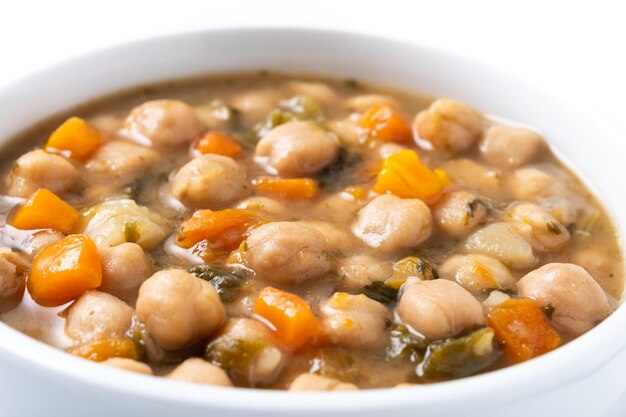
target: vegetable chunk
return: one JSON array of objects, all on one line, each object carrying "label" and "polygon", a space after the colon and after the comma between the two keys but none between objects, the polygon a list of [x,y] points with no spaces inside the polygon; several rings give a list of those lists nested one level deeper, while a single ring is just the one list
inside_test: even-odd
[{"label": "vegetable chunk", "polygon": [[317,183],[313,180],[309,178],[298,178],[286,179],[265,177],[267,178],[258,178],[254,183],[257,189],[263,193],[278,196],[289,199],[312,199],[317,195],[318,191]]},{"label": "vegetable chunk", "polygon": [[102,278],[102,269],[96,246],[90,238],[84,235],[71,235],[46,247],[34,258],[30,274],[27,281],[27,287],[30,294],[37,303],[44,306],[56,306],[64,304],[76,298],[86,291],[100,286]]},{"label": "vegetable chunk", "polygon": [[487,324],[494,329],[496,340],[504,344],[504,350],[506,354],[518,361],[526,361],[556,348],[561,345],[561,338],[551,326],[540,308],[536,306],[532,300],[526,299],[510,299],[501,303],[487,315]]},{"label": "vegetable chunk", "polygon": [[410,126],[403,117],[388,105],[378,105],[372,107],[366,112],[361,120],[361,127],[368,130],[373,137],[386,141],[392,141],[401,142],[411,140],[412,136],[412,131]]},{"label": "vegetable chunk", "polygon": [[193,216],[182,224],[177,235],[177,244],[182,247],[189,248],[198,243],[205,240],[208,241],[208,248],[217,251],[230,251],[236,249],[254,227],[260,223],[257,213],[249,210],[229,209],[215,211],[207,210],[197,210]]},{"label": "vegetable chunk", "polygon": [[210,131],[203,136],[195,143],[194,148],[202,154],[210,153],[236,158],[241,154],[242,149],[241,147],[234,138],[227,134],[219,131]]},{"label": "vegetable chunk", "polygon": [[29,230],[40,229],[50,229],[58,232],[67,233],[71,231],[79,219],[79,213],[71,206],[47,189],[39,189],[28,198],[18,209],[10,219],[9,224],[19,229]]},{"label": "vegetable chunk", "polygon": [[46,144],[46,150],[52,151],[55,150],[65,152],[72,158],[80,161],[84,161],[94,154],[100,146],[102,139],[100,132],[84,120],[77,117],[71,117],[52,133]]}]

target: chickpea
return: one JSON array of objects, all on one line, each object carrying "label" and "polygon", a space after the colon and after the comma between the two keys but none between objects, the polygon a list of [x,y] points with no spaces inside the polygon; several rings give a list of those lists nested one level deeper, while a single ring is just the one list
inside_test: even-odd
[{"label": "chickpea", "polygon": [[532,203],[520,203],[514,205],[508,209],[508,213],[518,233],[528,241],[535,250],[543,252],[555,252],[559,250],[569,241],[570,235],[569,231],[561,224],[552,215],[542,208]]},{"label": "chickpea", "polygon": [[397,309],[398,317],[414,330],[430,340],[437,340],[454,336],[465,330],[469,329],[475,326],[484,324],[484,318],[482,306],[468,291],[455,282],[443,279],[428,281],[421,281],[405,284]]},{"label": "chickpea", "polygon": [[474,254],[467,255],[454,255],[448,258],[437,270],[440,278],[455,281],[468,291],[474,295],[482,295],[486,289],[500,289],[509,290],[515,288],[515,280],[506,266],[497,260],[484,255]]},{"label": "chickpea", "polygon": [[359,115],[356,113],[344,118],[334,119],[327,122],[326,127],[337,135],[341,142],[351,146],[358,147],[361,143],[362,138],[360,125],[359,123],[360,119]]},{"label": "chickpea", "polygon": [[233,385],[230,379],[224,370],[200,358],[189,358],[176,367],[173,371],[169,373],[166,377],[170,379],[178,380],[187,382],[227,387],[232,387]]},{"label": "chickpea", "polygon": [[226,207],[236,201],[249,195],[252,191],[243,168],[231,158],[224,156],[212,154],[207,154],[193,159],[180,169],[172,181],[172,194],[186,206],[192,208],[204,208],[217,209]]},{"label": "chickpea", "polygon": [[65,330],[68,336],[77,341],[84,342],[101,337],[108,338],[123,337],[132,324],[133,309],[119,299],[109,294],[100,291],[90,290],[82,294],[70,307],[67,317]]},{"label": "chickpea", "polygon": [[463,151],[471,147],[478,139],[482,131],[480,115],[472,109],[464,104],[454,100],[448,99],[439,99],[431,104],[429,108],[419,113],[416,118],[414,123],[419,133],[420,137],[429,141],[436,149],[453,152],[458,152]]},{"label": "chickpea", "polygon": [[257,122],[267,116],[270,111],[277,107],[280,99],[280,97],[274,89],[258,89],[237,94],[230,102],[233,107],[240,111],[244,119],[249,123]]},{"label": "chickpea", "polygon": [[563,184],[555,178],[542,170],[534,167],[526,167],[515,170],[507,179],[505,186],[509,194],[514,198],[518,200],[534,201],[539,198],[544,198],[553,197],[557,195],[565,193],[565,188]]},{"label": "chickpea", "polygon": [[479,163],[469,159],[452,159],[444,164],[443,167],[449,177],[455,185],[466,189],[478,195],[482,195],[496,199],[500,199],[503,195],[502,187],[501,174],[499,170],[489,168]]},{"label": "chickpea", "polygon": [[387,339],[385,332],[385,320],[389,315],[387,308],[382,304],[369,298],[363,294],[353,295],[342,292],[336,292],[322,304],[320,310],[323,326],[332,343],[349,348],[358,349],[374,349],[379,348],[385,344]]},{"label": "chickpea", "polygon": [[153,375],[152,369],[147,364],[132,359],[117,357],[112,357],[100,363],[106,365],[120,369],[138,373],[148,375]]},{"label": "chickpea", "polygon": [[11,310],[19,304],[23,296],[25,285],[26,274],[30,268],[30,264],[25,257],[18,253],[14,252],[9,247],[0,247],[0,313]]},{"label": "chickpea", "polygon": [[140,288],[136,306],[137,318],[144,323],[151,336],[164,348],[173,350],[183,348],[208,337],[215,333],[224,323],[226,316],[224,307],[215,289],[211,284],[180,269],[171,269],[157,272],[142,284]]},{"label": "chickpea", "polygon": [[353,233],[366,244],[371,247],[386,252],[390,252],[415,247],[426,240],[432,233],[432,217],[429,207],[419,199],[402,199],[393,195],[387,194],[377,197],[360,210],[355,221],[352,226]]},{"label": "chickpea", "polygon": [[557,263],[549,263],[525,275],[518,283],[519,296],[532,299],[541,308],[549,307],[553,309],[551,322],[558,330],[573,336],[580,335],[593,327],[611,313],[612,309],[605,293],[589,273],[579,266],[573,264]]},{"label": "chickpea", "polygon": [[390,96],[381,94],[359,94],[351,97],[346,100],[346,106],[350,109],[358,112],[363,113],[375,106],[388,106],[394,108],[400,107],[398,101],[394,98]]},{"label": "chickpea", "polygon": [[204,127],[192,107],[178,100],[155,100],[146,102],[132,109],[125,121],[125,130],[129,136],[148,142],[156,147],[185,145],[190,142],[202,133]]},{"label": "chickpea", "polygon": [[96,181],[115,186],[121,186],[129,183],[134,179],[149,172],[161,159],[160,155],[155,150],[128,142],[120,140],[116,140],[104,143],[86,164],[86,168],[92,182]]},{"label": "chickpea", "polygon": [[367,202],[365,199],[357,199],[347,193],[339,192],[331,195],[325,198],[315,205],[313,211],[315,216],[321,218],[340,223],[348,223],[352,220],[359,209],[364,206]]},{"label": "chickpea", "polygon": [[340,287],[352,291],[356,291],[360,290],[365,286],[370,284],[375,281],[383,281],[388,278],[393,274],[393,266],[391,262],[380,260],[372,256],[357,254],[342,259],[338,261],[338,272],[340,283]]},{"label": "chickpea", "polygon": [[34,150],[23,155],[16,161],[12,170],[7,179],[8,195],[25,198],[40,188],[45,188],[56,194],[61,194],[76,189],[80,184],[80,175],[77,169],[68,160],[61,156],[47,153],[43,150]]},{"label": "chickpea", "polygon": [[479,147],[482,157],[486,162],[494,166],[505,169],[517,168],[530,162],[537,154],[544,142],[542,138],[535,132],[529,129],[500,125],[493,125],[486,130],[484,135],[480,142]]},{"label": "chickpea", "polygon": [[457,190],[446,194],[436,205],[433,209],[433,214],[436,224],[444,231],[454,236],[463,236],[472,231],[475,227],[484,222],[487,215],[487,209],[486,204],[475,195],[469,192],[461,190]]},{"label": "chickpea", "polygon": [[152,273],[152,265],[141,247],[134,243],[123,243],[113,247],[103,247],[99,248],[99,253],[103,269],[102,283],[99,289],[113,295],[127,302],[131,302],[135,300],[141,285]]},{"label": "chickpea", "polygon": [[333,136],[310,122],[289,122],[281,125],[273,129],[259,141],[256,148],[255,155],[262,158],[268,158],[268,163],[279,175],[290,177],[305,176],[316,173],[334,161],[338,157],[339,147],[337,141]]},{"label": "chickpea", "polygon": [[345,383],[338,380],[311,373],[303,373],[294,379],[290,385],[289,391],[348,391],[359,390],[356,385],[349,383]]},{"label": "chickpea", "polygon": [[614,256],[621,256],[614,252],[608,251],[605,247],[595,246],[590,246],[577,249],[570,255],[570,262],[584,268],[609,295],[616,299],[621,299],[624,286],[624,282],[621,277],[622,275],[619,269],[619,264],[613,261]]},{"label": "chickpea", "polygon": [[318,82],[292,81],[287,84],[287,89],[291,95],[306,95],[325,105],[331,105],[338,101],[338,96],[334,89],[326,84]]},{"label": "chickpea", "polygon": [[326,239],[328,250],[335,252],[349,252],[353,251],[362,245],[359,239],[356,238],[347,227],[342,224],[323,221],[299,221],[299,223],[312,226],[320,232]]},{"label": "chickpea", "polygon": [[271,198],[260,196],[252,196],[240,201],[235,207],[238,209],[242,209],[256,211],[278,217],[284,217],[290,214],[289,206],[283,202]]},{"label": "chickpea", "polygon": [[273,222],[255,229],[247,239],[247,249],[242,255],[248,267],[255,271],[257,277],[278,283],[299,282],[318,277],[330,271],[331,265],[327,242],[323,234],[314,227],[310,225],[298,222]]}]

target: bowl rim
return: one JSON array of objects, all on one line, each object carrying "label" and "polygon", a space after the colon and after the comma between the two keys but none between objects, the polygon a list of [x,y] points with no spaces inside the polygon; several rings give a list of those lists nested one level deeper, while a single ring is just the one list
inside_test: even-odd
[{"label": "bowl rim", "polygon": [[[411,395],[406,395],[406,389],[374,389],[354,392],[323,393],[317,392],[291,393],[287,395],[282,391],[204,386],[145,376],[102,366],[73,356],[28,336],[0,322],[0,351],[61,377],[95,388],[104,388],[113,394],[126,395],[173,404],[215,408],[227,411],[254,412],[272,411],[287,414],[300,411],[317,412],[356,412],[377,409],[389,411],[411,407],[450,407],[458,410],[462,406],[468,410],[518,401],[535,393],[548,391],[573,382],[576,378],[591,375],[625,349],[626,341],[599,346],[599,340],[619,340],[615,333],[626,326],[626,308],[622,304],[613,314],[586,334],[553,351],[531,361],[483,374],[450,381],[409,388]],[[34,82],[44,74],[69,68],[76,63],[89,61],[98,56],[111,55],[122,49],[154,48],[162,40],[183,42],[193,36],[227,36],[231,34],[262,36],[317,34],[326,36],[351,38],[358,42],[379,41],[407,50],[419,50],[423,54],[440,57],[448,61],[514,80],[551,98],[556,102],[567,102],[570,107],[602,126],[604,132],[615,138],[624,136],[624,130],[618,123],[570,94],[525,79],[519,75],[465,56],[424,45],[416,41],[399,40],[392,37],[368,34],[363,32],[283,26],[261,27],[241,27],[209,29],[169,34],[119,44],[78,56],[33,73],[14,81],[0,89],[0,104],[4,96]],[[611,214],[617,229],[623,231],[615,216]],[[524,390],[516,390],[522,380],[527,386]],[[580,366],[581,357],[586,359],[588,366]]]}]

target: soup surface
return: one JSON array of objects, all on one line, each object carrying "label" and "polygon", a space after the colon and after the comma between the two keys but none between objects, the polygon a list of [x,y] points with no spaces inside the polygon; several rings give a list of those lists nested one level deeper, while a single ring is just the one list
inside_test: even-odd
[{"label": "soup surface", "polygon": [[623,264],[616,231],[603,208],[583,185],[551,152],[544,139],[534,129],[481,113],[458,101],[419,96],[349,81],[260,73],[173,83],[137,90],[101,100],[34,128],[3,151],[0,250],[0,320],[18,330],[75,355],[131,371],[211,385],[302,390],[346,390],[428,383],[470,376],[528,360],[552,350],[593,328],[616,308],[623,292]]}]

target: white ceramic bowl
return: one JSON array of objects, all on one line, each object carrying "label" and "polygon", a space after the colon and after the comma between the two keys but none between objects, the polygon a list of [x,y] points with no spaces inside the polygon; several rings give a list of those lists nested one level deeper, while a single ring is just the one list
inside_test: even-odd
[{"label": "white ceramic bowl", "polygon": [[[420,46],[350,33],[289,29],[245,29],[202,32],[172,36],[130,44],[95,53],[49,69],[0,90],[0,140],[5,140],[37,121],[95,97],[142,84],[209,73],[264,69],[296,73],[315,73],[354,78],[420,92],[457,98],[483,111],[538,126],[564,158],[572,163],[609,209],[621,232],[626,224],[624,150],[624,131],[590,109],[573,103],[570,98],[557,95],[497,70]],[[623,305],[608,319],[583,336],[557,350],[532,361],[490,373],[456,381],[404,389],[388,389],[346,393],[296,393],[243,389],[226,389],[175,382],[117,370],[70,356],[0,324],[0,414],[8,416],[49,415],[78,416],[255,416],[431,416],[462,415],[466,417],[549,415],[585,416],[602,415],[626,389],[626,336],[626,310]]]}]

